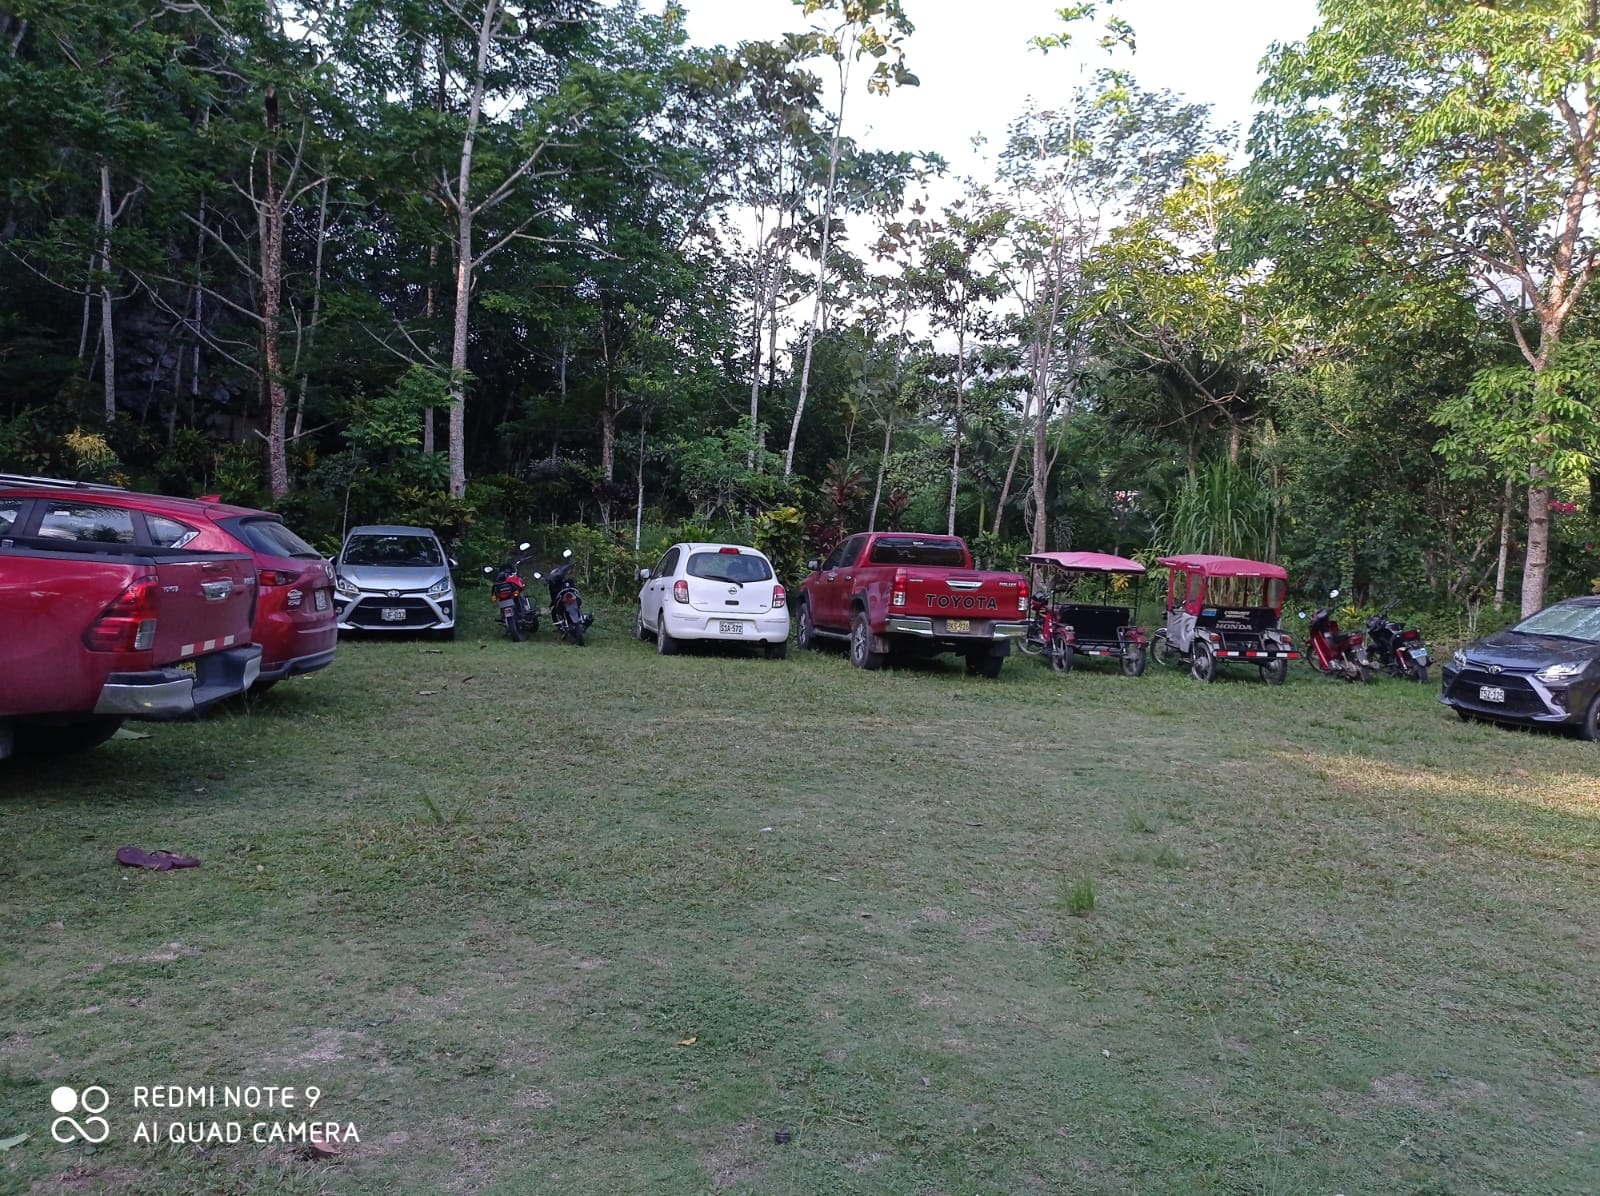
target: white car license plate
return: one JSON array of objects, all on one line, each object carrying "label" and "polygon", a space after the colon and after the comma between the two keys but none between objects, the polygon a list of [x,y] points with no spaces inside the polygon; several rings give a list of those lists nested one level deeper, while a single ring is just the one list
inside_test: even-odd
[{"label": "white car license plate", "polygon": [[963,619],[948,619],[944,622],[947,633],[969,633],[971,630],[971,621]]},{"label": "white car license plate", "polygon": [[317,611],[323,611],[329,609],[330,601],[328,592],[324,590],[316,590],[314,593],[314,609]]},{"label": "white car license plate", "polygon": [[381,613],[381,617],[383,621],[394,622],[401,622],[405,621],[407,612],[405,608],[382,608]]},{"label": "white car license plate", "polygon": [[1479,700],[1484,702],[1503,703],[1506,697],[1506,692],[1503,687],[1480,686],[1478,693]]},{"label": "white car license plate", "polygon": [[745,624],[740,621],[723,620],[725,621],[719,621],[719,630],[720,634],[729,635],[740,635],[744,634]]}]

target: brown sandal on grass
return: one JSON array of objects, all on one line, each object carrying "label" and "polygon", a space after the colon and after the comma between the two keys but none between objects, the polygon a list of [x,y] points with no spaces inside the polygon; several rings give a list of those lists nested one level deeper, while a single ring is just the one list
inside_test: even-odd
[{"label": "brown sandal on grass", "polygon": [[182,868],[198,867],[200,863],[198,859],[166,850],[147,851],[134,846],[123,846],[116,854],[117,861],[123,865],[161,871]]}]

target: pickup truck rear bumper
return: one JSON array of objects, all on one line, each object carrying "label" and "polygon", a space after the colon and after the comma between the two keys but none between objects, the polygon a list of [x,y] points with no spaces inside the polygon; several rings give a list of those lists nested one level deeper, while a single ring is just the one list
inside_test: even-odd
[{"label": "pickup truck rear bumper", "polygon": [[1005,640],[1025,637],[1028,625],[1024,622],[990,622],[987,636],[980,632],[969,635],[951,635],[945,632],[935,630],[935,622],[932,618],[912,616],[897,616],[886,619],[885,634],[907,634],[933,639],[980,639]]},{"label": "pickup truck rear bumper", "polygon": [[303,656],[282,662],[271,668],[262,668],[259,673],[259,681],[274,681],[318,671],[332,664],[335,657],[335,650],[331,649],[324,652]]},{"label": "pickup truck rear bumper", "polygon": [[172,667],[139,672],[112,673],[107,678],[93,713],[98,714],[151,720],[174,720],[194,717],[209,706],[247,690],[260,675],[261,646],[251,644],[195,658],[195,673]]}]

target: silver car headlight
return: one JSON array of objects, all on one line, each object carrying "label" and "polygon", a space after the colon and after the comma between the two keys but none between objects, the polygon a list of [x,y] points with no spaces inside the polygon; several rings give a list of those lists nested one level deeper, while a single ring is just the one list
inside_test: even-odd
[{"label": "silver car headlight", "polygon": [[351,596],[356,596],[360,592],[357,586],[341,575],[335,577],[335,588],[339,593]]},{"label": "silver car headlight", "polygon": [[1551,665],[1538,671],[1535,675],[1538,680],[1547,683],[1558,683],[1568,681],[1582,674],[1587,666],[1577,662],[1564,662]]},{"label": "silver car headlight", "polygon": [[442,597],[447,596],[451,593],[452,587],[451,578],[444,577],[434,583],[426,592],[429,597]]}]

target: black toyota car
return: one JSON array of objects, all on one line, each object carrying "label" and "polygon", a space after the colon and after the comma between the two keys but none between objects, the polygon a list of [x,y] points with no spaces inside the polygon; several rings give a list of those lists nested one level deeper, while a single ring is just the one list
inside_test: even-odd
[{"label": "black toyota car", "polygon": [[1443,669],[1442,703],[1455,709],[1461,719],[1480,718],[1511,723],[1573,725],[1584,740],[1600,740],[1600,596],[1570,599],[1553,604],[1512,627],[1459,649]]}]

